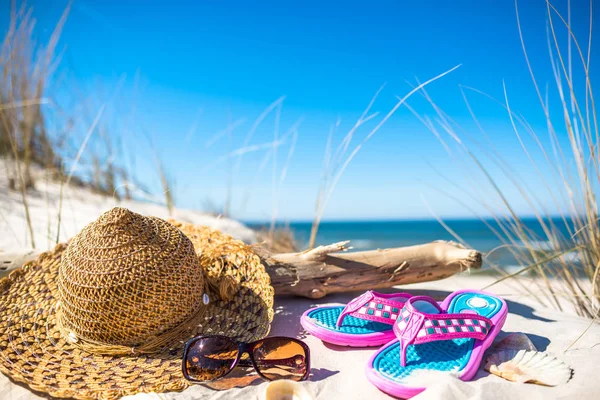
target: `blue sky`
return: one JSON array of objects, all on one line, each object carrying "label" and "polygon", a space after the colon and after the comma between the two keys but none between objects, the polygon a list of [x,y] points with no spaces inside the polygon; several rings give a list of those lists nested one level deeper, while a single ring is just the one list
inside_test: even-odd
[{"label": "blue sky", "polygon": [[[534,128],[544,135],[545,124],[522,52],[513,1],[488,1],[260,2],[192,1],[138,2],[75,0],[58,47],[64,53],[51,88],[53,96],[73,111],[80,103],[73,94],[85,99],[89,124],[101,104],[108,104],[102,120],[115,141],[121,136],[128,153],[135,154],[135,173],[155,194],[161,190],[146,137],[151,135],[170,176],[174,179],[177,205],[188,208],[203,208],[208,204],[224,205],[231,177],[232,215],[245,220],[269,219],[276,208],[278,218],[286,220],[309,219],[313,213],[330,125],[341,120],[334,142],[338,144],[381,85],[387,84],[372,109],[385,115],[418,79],[424,81],[462,63],[460,68],[428,87],[428,92],[439,105],[471,135],[480,138],[463,101],[458,85],[471,86],[502,100],[505,81],[512,108],[523,114]],[[324,214],[324,219],[409,218],[430,217],[432,212],[443,217],[463,217],[471,212],[441,193],[464,197],[455,185],[463,186],[470,171],[461,166],[411,112],[403,106],[359,152],[339,182]],[[295,149],[285,179],[276,191],[273,186],[273,156],[266,160],[267,149],[246,154],[236,170],[237,159],[227,159],[226,154],[242,146],[252,123],[267,106],[282,96],[280,136],[301,117]],[[531,188],[541,184],[519,148],[505,110],[473,92],[468,97],[497,150]],[[546,39],[546,6],[543,0],[519,1],[519,12],[532,65],[541,84],[553,84]],[[40,39],[47,36],[67,3],[62,1],[33,1]],[[586,43],[589,14],[587,1],[572,0],[572,22]],[[249,144],[256,147],[274,140],[275,111],[266,117]],[[531,214],[531,210],[505,178],[496,175],[520,214]],[[290,138],[277,149],[277,177],[286,163]],[[409,102],[422,116],[433,115],[428,103],[417,95]],[[240,125],[208,146],[217,133],[239,119]],[[352,149],[377,122],[373,121],[357,133]],[[465,198],[475,211],[486,215],[486,209]],[[558,8],[566,11],[566,2],[556,2]],[[556,90],[549,92],[556,105]],[[490,195],[492,206],[498,202]]]}]

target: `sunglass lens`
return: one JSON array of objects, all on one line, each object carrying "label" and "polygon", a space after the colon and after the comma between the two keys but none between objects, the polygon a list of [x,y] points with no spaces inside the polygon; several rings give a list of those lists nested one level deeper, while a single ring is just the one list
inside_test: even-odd
[{"label": "sunglass lens", "polygon": [[309,367],[308,355],[304,347],[297,342],[289,339],[281,338],[267,338],[257,343],[253,350],[253,355],[257,366],[260,373],[269,380],[288,379],[299,381],[303,379]]},{"label": "sunglass lens", "polygon": [[238,355],[238,347],[236,343],[229,339],[224,337],[207,337],[198,339],[189,346],[184,363],[185,370],[191,379],[202,381],[214,380],[223,376],[232,369],[235,361]]}]

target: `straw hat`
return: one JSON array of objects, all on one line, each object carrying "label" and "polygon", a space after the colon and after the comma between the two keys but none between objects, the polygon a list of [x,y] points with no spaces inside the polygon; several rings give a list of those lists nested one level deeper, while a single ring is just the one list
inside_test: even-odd
[{"label": "straw hat", "polygon": [[[190,240],[175,226],[158,218],[144,217],[122,208],[114,208],[86,227],[66,245],[62,243],[0,280],[0,371],[16,381],[26,383],[31,389],[58,397],[70,397],[80,399],[111,399],[140,392],[183,391],[189,384],[181,374],[182,342],[192,336],[215,330],[234,336],[218,313],[227,305],[218,295],[204,289],[217,285],[220,279],[214,274],[208,281]],[[237,292],[225,289],[227,285],[222,285],[234,304],[246,304],[236,299]],[[268,326],[252,330],[257,334],[267,332]],[[212,299],[208,306],[202,301],[206,294]],[[273,315],[267,306],[260,314]]]},{"label": "straw hat", "polygon": [[[230,336],[237,337],[241,340],[248,342],[260,339],[268,334],[273,316],[273,310],[274,290],[270,283],[270,278],[261,262],[250,246],[225,234],[207,227],[170,220],[170,222],[182,231],[192,242],[199,258],[200,264],[205,272],[208,285],[217,294],[216,301],[211,300],[208,307],[211,311],[204,316],[203,325],[207,334],[223,334],[228,331]],[[214,318],[220,318],[219,323],[214,323]]]}]

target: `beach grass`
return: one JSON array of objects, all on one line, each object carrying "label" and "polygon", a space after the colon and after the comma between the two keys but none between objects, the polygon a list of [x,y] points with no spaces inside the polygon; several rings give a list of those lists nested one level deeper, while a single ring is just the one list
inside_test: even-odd
[{"label": "beach grass", "polygon": [[[547,126],[547,132],[536,132],[525,118],[511,107],[509,91],[504,85],[504,97],[496,103],[503,108],[532,170],[538,175],[547,193],[534,193],[514,169],[493,146],[482,146],[480,142],[488,136],[471,107],[470,95],[488,96],[475,89],[461,86],[463,97],[478,131],[465,133],[435,102],[426,89],[429,84],[455,70],[457,66],[415,86],[383,115],[370,110],[384,86],[377,91],[359,118],[338,144],[334,143],[340,123],[333,123],[328,137],[308,247],[314,248],[320,223],[333,193],[348,166],[363,147],[400,108],[406,106],[436,135],[457,163],[470,162],[469,171],[477,171],[478,176],[468,180],[475,184],[484,180],[502,207],[497,208],[474,187],[472,191],[457,183],[454,198],[467,207],[465,199],[476,199],[497,222],[489,225],[523,268],[512,275],[498,268],[499,280],[513,279],[522,290],[543,303],[561,309],[570,303],[583,316],[597,318],[600,299],[600,230],[598,222],[597,193],[600,182],[599,131],[590,74],[591,20],[589,34],[584,43],[577,39],[571,28],[570,13],[563,15],[548,1],[548,46],[555,83],[552,94],[559,99],[560,110],[549,106],[549,95],[538,81],[529,60],[516,2],[517,20],[525,58]],[[60,236],[64,190],[73,182],[86,185],[97,192],[120,198],[134,199],[136,192],[148,194],[141,183],[136,182],[132,168],[126,157],[118,157],[116,148],[125,154],[123,142],[115,144],[102,119],[106,109],[104,103],[91,111],[92,117],[78,138],[70,128],[63,129],[60,136],[52,135],[47,126],[46,111],[58,108],[52,96],[47,96],[48,82],[61,56],[55,50],[69,10],[65,10],[46,44],[41,46],[35,42],[33,11],[24,4],[18,8],[13,4],[10,24],[0,51],[0,156],[14,160],[13,169],[5,171],[11,178],[11,189],[20,191],[32,248],[36,246],[28,203],[28,191],[36,185],[30,166],[37,163],[61,182],[60,204],[57,211],[56,242]],[[209,140],[211,146],[222,135],[230,139],[227,154],[211,165],[204,166],[201,171],[222,163],[227,163],[228,194],[224,205],[212,208],[221,215],[231,215],[232,186],[245,154],[265,150],[265,155],[257,170],[258,175],[271,159],[273,211],[269,228],[258,235],[270,250],[283,252],[299,250],[292,231],[277,228],[280,191],[294,154],[300,120],[282,133],[279,124],[284,100],[283,96],[268,106],[255,120],[238,149],[231,144],[231,133],[241,122],[230,122],[221,135]],[[174,187],[175,177],[169,173],[152,141],[148,140],[162,192],[148,197],[165,205],[171,214],[176,204]],[[501,184],[506,179],[529,206],[543,229],[544,235],[535,234],[527,227]],[[259,126],[272,113],[276,114],[272,142],[256,145],[251,142]],[[408,105],[408,99],[420,92],[434,109],[436,120],[427,118]],[[86,125],[75,117],[61,114],[64,127]],[[559,215],[549,212],[539,199],[540,195],[551,198]],[[277,162],[280,147],[286,140],[289,145],[283,164]],[[357,140],[357,132],[370,120],[376,120],[363,137]],[[544,165],[531,155],[534,150],[541,152]],[[525,136],[533,141],[535,149],[526,144]],[[134,152],[128,150],[128,158],[134,158]],[[550,175],[541,174],[542,169],[551,171]],[[252,191],[251,182],[247,188],[248,197]],[[96,139],[99,146],[89,146]],[[532,273],[537,279],[528,280]]]},{"label": "beach grass", "polygon": [[[490,142],[483,143],[489,136],[480,123],[469,99],[474,96],[492,97],[474,88],[461,87],[463,98],[477,129],[474,133],[464,129],[447,114],[423,88],[421,93],[434,110],[435,118],[428,118],[411,106],[407,106],[437,137],[454,161],[466,169],[466,180],[472,185],[455,184],[456,191],[451,197],[467,209],[473,210],[468,203],[471,199],[492,216],[496,224],[487,224],[504,244],[500,248],[509,250],[522,267],[512,274],[497,268],[501,276],[497,282],[509,279],[515,282],[522,291],[545,305],[564,311],[568,304],[581,316],[596,319],[599,315],[600,293],[600,231],[597,200],[600,177],[598,145],[599,132],[590,71],[592,26],[590,17],[589,34],[584,44],[574,35],[571,23],[571,9],[564,15],[547,1],[547,34],[550,65],[554,78],[554,88],[548,91],[537,78],[528,56],[529,52],[519,18],[518,2],[515,2],[517,25],[525,59],[548,128],[543,132],[536,131],[520,113],[512,109],[508,87],[503,83],[503,99],[494,101],[505,110],[514,134],[527,161],[528,169],[541,183],[544,191],[534,190],[521,176],[525,171],[517,171]],[[543,235],[535,234],[516,211],[516,200],[527,205],[542,228]],[[551,94],[558,98],[560,107],[553,107],[550,103]],[[541,197],[551,200],[553,207],[548,207]],[[507,191],[518,194],[517,198],[508,196]],[[540,171],[551,171],[547,175]]]},{"label": "beach grass", "polygon": [[68,111],[57,102],[57,80],[54,73],[61,61],[62,51],[57,47],[71,7],[66,7],[46,42],[38,39],[34,9],[25,2],[12,2],[9,25],[4,35],[0,50],[0,157],[8,161],[4,163],[10,189],[20,192],[28,233],[28,245],[34,249],[40,244],[35,241],[35,221],[32,221],[28,199],[36,189],[36,180],[41,176],[32,172],[34,165],[42,169],[46,178],[60,183],[60,194],[58,208],[47,212],[54,215],[54,229],[48,224],[47,235],[56,237],[51,242],[58,242],[62,227],[64,197],[70,184],[84,186],[93,192],[115,198],[131,199],[136,195],[146,201],[162,202],[171,212],[174,206],[173,179],[167,172],[155,148],[151,144],[157,173],[163,190],[160,195],[151,195],[136,178],[131,163],[136,151],[126,150],[122,134],[114,135],[103,121],[107,113],[107,103],[92,107],[88,99],[81,95],[76,83],[66,88],[66,92],[72,94],[73,110]]},{"label": "beach grass", "polygon": [[363,147],[407,101],[410,97],[422,90],[428,85],[445,76],[461,66],[457,65],[417,85],[401,98],[399,97],[397,102],[368,132],[358,144],[350,146],[357,131],[367,122],[378,117],[378,112],[371,113],[371,109],[375,101],[386,85],[381,86],[350,130],[349,130],[333,152],[333,140],[340,122],[331,126],[326,146],[321,179],[316,201],[311,232],[308,246],[309,250],[315,247],[318,229],[330,199],[335,189],[349,164]]},{"label": "beach grass", "polygon": [[293,231],[287,223],[286,225],[259,229],[256,231],[258,242],[272,254],[293,253],[300,251],[301,249],[296,239]]},{"label": "beach grass", "polygon": [[[57,243],[61,236],[64,206],[70,185],[84,186],[93,192],[118,199],[139,200],[164,205],[172,216],[176,205],[175,186],[177,177],[164,162],[153,137],[135,117],[135,103],[130,117],[133,128],[107,121],[110,105],[105,101],[94,107],[93,101],[80,95],[81,91],[76,82],[65,89],[72,95],[75,105],[72,116],[55,100],[56,88],[49,82],[55,82],[53,74],[61,60],[61,52],[56,50],[71,7],[66,7],[47,42],[39,41],[33,9],[25,1],[19,4],[12,2],[9,27],[5,33],[0,50],[0,158],[9,162],[3,162],[6,174],[9,178],[9,190],[20,192],[28,233],[28,246],[35,248],[41,245],[35,241],[37,222],[32,221],[28,199],[36,192],[36,180],[40,174],[32,173],[33,167],[43,170],[48,179],[59,182],[60,191],[57,209],[48,208],[49,221],[46,230],[51,243]],[[280,168],[273,161],[273,221],[276,220],[279,188],[284,182],[294,152],[300,119],[281,135],[276,124],[273,141],[257,145],[250,142],[262,123],[273,111],[280,117],[284,97],[280,97],[264,110],[255,120],[241,147],[236,148],[232,138],[232,130],[241,125],[245,120],[231,122],[219,137],[209,138],[207,148],[222,136],[229,138],[228,152],[213,164],[203,166],[200,172],[226,164],[228,178],[228,190],[226,203],[217,206],[207,201],[207,212],[230,218],[231,210],[233,181],[246,154],[266,150],[265,160],[277,158],[277,149],[286,141],[290,142],[287,158]],[[153,193],[135,177],[135,158],[152,159],[160,189]],[[268,242],[280,249],[295,249],[289,230],[276,229],[274,221],[268,234]],[[147,144],[147,149],[132,148],[127,145],[126,137],[134,142]],[[195,133],[197,120],[185,137],[186,145]],[[245,203],[250,196],[253,187],[251,183],[246,190]],[[124,79],[120,79],[114,92],[119,91]],[[110,131],[109,126],[122,130],[116,133]],[[112,118],[126,119],[122,114]]]},{"label": "beach grass", "polygon": [[[115,143],[103,120],[109,112],[105,103],[96,108],[88,107],[77,117],[67,116],[54,100],[46,82],[50,81],[52,73],[60,61],[60,57],[54,54],[70,8],[65,9],[47,46],[36,45],[35,24],[32,8],[23,3],[18,10],[13,3],[11,26],[6,35],[4,49],[10,50],[3,63],[5,82],[3,87],[10,87],[15,79],[11,74],[18,72],[18,86],[24,92],[7,99],[5,109],[24,111],[14,112],[4,119],[9,121],[9,128],[0,136],[12,146],[0,143],[0,147],[14,150],[3,152],[0,156],[7,156],[15,161],[14,182],[23,181],[19,186],[29,226],[32,247],[36,247],[27,201],[28,191],[34,184],[30,169],[31,163],[56,170],[55,176],[60,182],[60,199],[56,216],[56,242],[60,236],[63,213],[63,199],[70,184],[76,182],[89,188],[94,192],[113,197],[130,199],[138,197],[165,205],[171,215],[176,205],[175,190],[175,176],[169,172],[150,133],[141,128],[141,136],[145,137],[161,188],[160,193],[152,194],[143,189],[143,185],[135,180],[131,164],[125,156],[118,157],[116,148],[124,155],[124,141],[121,134],[121,143]],[[230,122],[225,130],[207,142],[208,147],[224,135],[230,140],[226,154],[215,162],[200,169],[200,172],[226,164],[228,192],[224,204],[210,206],[209,212],[227,217],[231,216],[232,192],[233,181],[239,172],[245,154],[264,150],[265,156],[256,173],[263,171],[270,160],[272,170],[272,206],[271,223],[264,241],[274,248],[285,249],[298,249],[297,243],[292,244],[293,235],[290,230],[277,228],[281,190],[294,154],[302,117],[282,133],[279,124],[285,97],[282,96],[269,105],[254,121],[239,148],[233,148],[232,131],[241,121]],[[345,135],[333,153],[331,147],[336,132],[335,125],[331,130],[324,159],[322,184],[317,196],[309,247],[314,247],[319,226],[330,199],[346,168],[361,149],[395,113],[407,99],[429,84],[455,70],[456,66],[420,84],[401,99],[356,143],[356,134],[364,124],[378,117],[379,113],[370,111],[383,86],[379,89],[355,124]],[[251,142],[263,122],[274,113],[273,141],[257,145]],[[53,114],[54,119],[63,119],[63,125],[72,127],[60,137],[53,136],[46,127],[48,114]],[[289,144],[287,152],[283,152],[284,162],[278,165],[279,148],[285,143]],[[10,126],[32,127],[16,131],[14,139],[10,134]],[[243,204],[247,203],[252,190],[252,182],[247,189]],[[186,135],[186,142],[196,132],[194,125]],[[27,107],[36,106],[35,113],[26,113]],[[88,114],[94,116],[86,125],[84,119]],[[32,122],[25,118],[31,115],[37,116]],[[12,55],[15,51],[25,54],[18,57]],[[50,94],[49,101],[40,97]],[[129,159],[136,157],[128,151]],[[30,55],[34,53],[41,55],[37,58]],[[31,91],[37,95],[27,97]],[[128,135],[135,135],[133,128]],[[17,59],[21,65],[14,64]]]},{"label": "beach grass", "polygon": [[18,8],[14,2],[11,9],[10,22],[0,50],[0,156],[13,158],[12,170],[5,171],[9,177],[9,188],[20,190],[32,248],[36,246],[26,191],[35,184],[31,170],[32,163],[40,164],[48,170],[60,174],[62,162],[47,131],[41,107],[49,101],[44,96],[48,78],[55,66],[54,61],[55,50],[69,11],[68,6],[56,25],[45,46],[36,46],[32,34],[35,24],[31,9],[24,4]]}]

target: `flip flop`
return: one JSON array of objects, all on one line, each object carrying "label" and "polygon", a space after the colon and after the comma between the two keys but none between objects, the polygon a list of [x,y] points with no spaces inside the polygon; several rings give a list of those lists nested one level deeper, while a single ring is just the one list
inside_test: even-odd
[{"label": "flip flop", "polygon": [[301,323],[305,330],[314,336],[326,342],[342,346],[361,347],[379,346],[387,343],[394,338],[393,326],[406,301],[412,295],[405,293],[384,294],[372,291],[368,291],[352,300],[345,306],[325,306],[309,309],[301,316]]},{"label": "flip flop", "polygon": [[386,345],[371,357],[366,368],[366,374],[369,381],[381,390],[393,396],[407,398],[414,396],[426,389],[417,383],[422,371],[434,371],[450,373],[464,381],[470,380],[478,370],[484,352],[490,346],[501,329],[507,317],[507,305],[503,300],[491,294],[473,290],[462,290],[450,294],[440,305],[429,296],[414,296],[407,301],[393,329],[397,338]]}]

